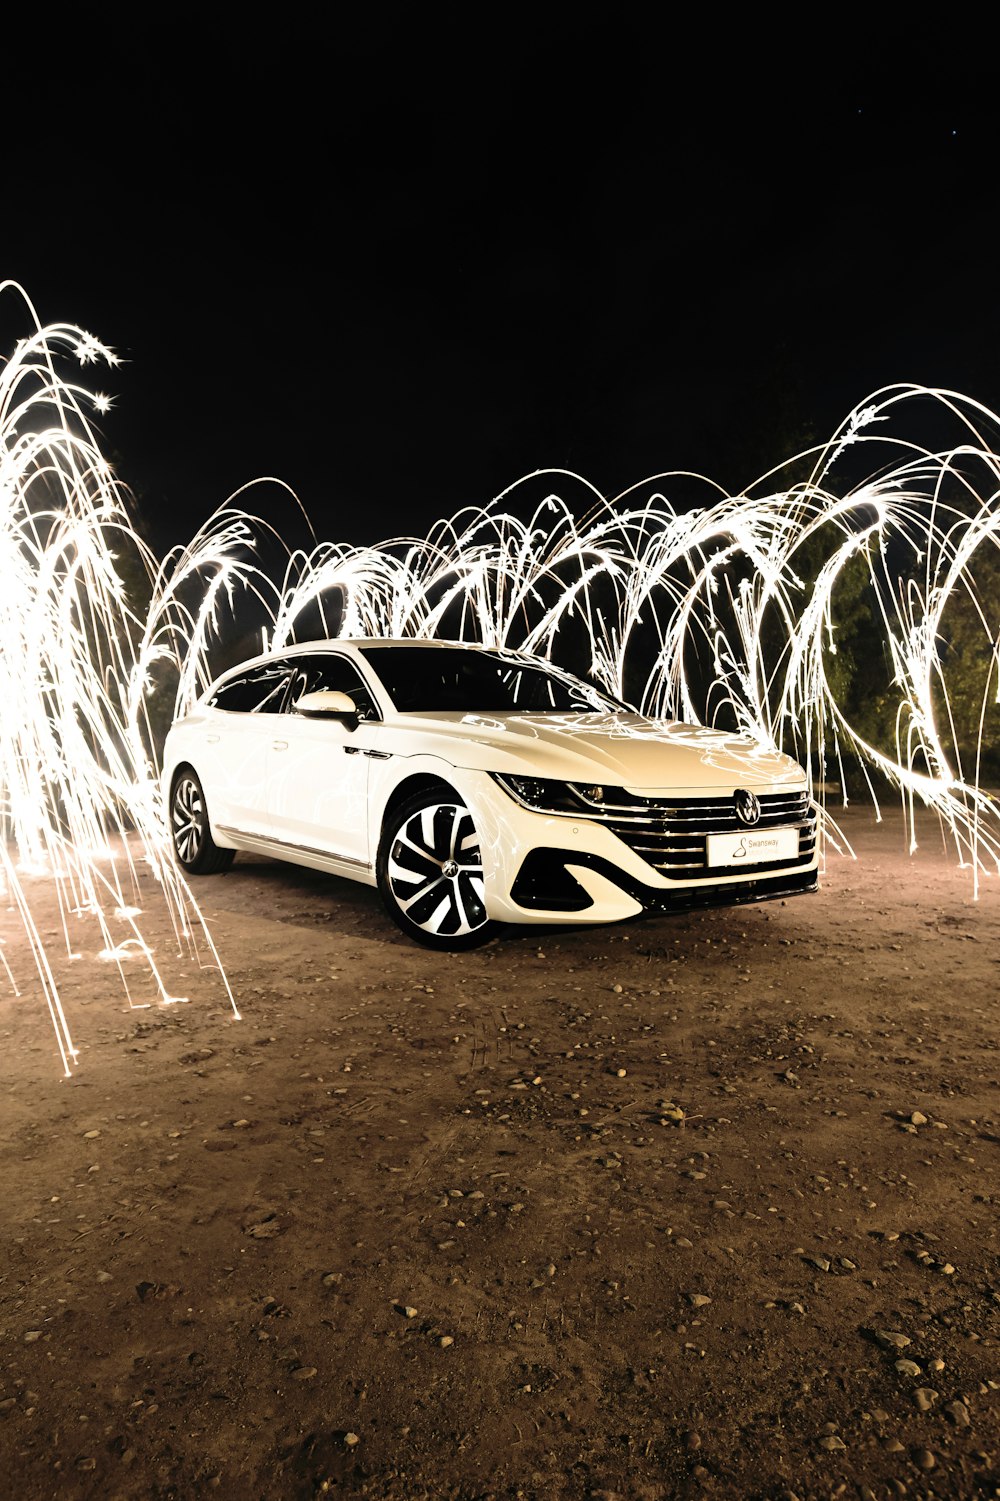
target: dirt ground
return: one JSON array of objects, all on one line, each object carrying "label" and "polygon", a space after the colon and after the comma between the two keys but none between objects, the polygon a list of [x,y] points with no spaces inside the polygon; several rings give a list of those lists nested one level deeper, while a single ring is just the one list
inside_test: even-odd
[{"label": "dirt ground", "polygon": [[[832,855],[818,896],[595,929],[511,930],[477,953],[442,957],[412,946],[390,925],[372,891],[292,867],[247,859],[197,887],[243,1014],[233,1019],[216,976],[181,959],[150,882],[144,933],[187,1004],[131,1011],[95,936],[76,937],[83,958],[58,969],[81,1062],[66,1080],[15,916],[2,913],[3,950],[24,991],[0,996],[2,1151],[0,1158],[0,1455],[4,1494],[20,1498],[462,1498],[863,1498],[1000,1496],[1000,983],[1000,891],[995,877],[978,900],[932,826],[918,854],[906,855],[900,817],[857,810],[843,819],[860,859]],[[29,888],[43,930],[60,924],[51,886]]]}]

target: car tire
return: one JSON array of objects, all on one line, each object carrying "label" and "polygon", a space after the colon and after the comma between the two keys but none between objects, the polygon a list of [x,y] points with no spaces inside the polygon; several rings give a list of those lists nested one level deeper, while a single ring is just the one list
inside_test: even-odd
[{"label": "car tire", "polygon": [[212,838],[203,788],[197,775],[191,767],[182,767],[173,779],[170,803],[170,818],[171,838],[176,859],[183,869],[190,874],[201,875],[220,873],[230,868],[234,859],[235,851],[218,847]]},{"label": "car tire", "polygon": [[387,912],[406,935],[422,945],[441,950],[466,950],[484,944],[495,932],[495,924],[487,917],[484,899],[483,863],[478,833],[469,809],[452,790],[442,786],[439,790],[421,791],[392,811],[384,825],[376,866],[378,887]]}]

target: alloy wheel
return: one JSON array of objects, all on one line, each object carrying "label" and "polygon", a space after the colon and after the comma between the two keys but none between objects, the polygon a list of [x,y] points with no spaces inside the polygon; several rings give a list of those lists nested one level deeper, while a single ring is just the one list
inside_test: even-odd
[{"label": "alloy wheel", "polygon": [[191,776],[180,776],[175,787],[172,806],[172,825],[174,845],[178,858],[183,865],[192,866],[197,860],[203,845],[206,827],[206,817],[201,788]]},{"label": "alloy wheel", "polygon": [[479,839],[469,810],[459,803],[431,803],[409,814],[392,837],[385,874],[393,900],[408,921],[433,938],[464,937],[488,925],[484,899],[483,865]]}]

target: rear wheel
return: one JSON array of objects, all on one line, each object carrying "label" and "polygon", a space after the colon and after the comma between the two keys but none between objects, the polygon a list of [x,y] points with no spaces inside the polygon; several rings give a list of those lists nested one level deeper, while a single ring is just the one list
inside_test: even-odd
[{"label": "rear wheel", "polygon": [[208,874],[224,872],[232,865],[235,851],[216,846],[211,834],[204,793],[199,779],[192,768],[186,767],[180,770],[174,778],[170,809],[172,842],[176,857],[180,865],[190,874]]},{"label": "rear wheel", "polygon": [[449,789],[442,787],[439,792],[421,792],[395,810],[384,826],[377,864],[378,886],[387,911],[404,933],[425,946],[447,950],[469,949],[487,941],[495,929],[485,909],[483,864],[479,838],[470,810]]}]

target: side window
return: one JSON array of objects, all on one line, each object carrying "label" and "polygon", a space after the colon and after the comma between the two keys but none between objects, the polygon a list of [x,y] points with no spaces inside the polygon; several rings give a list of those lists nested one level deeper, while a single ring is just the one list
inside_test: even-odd
[{"label": "side window", "polygon": [[219,688],[210,700],[212,706],[228,712],[253,713],[279,713],[284,699],[284,691],[289,678],[289,663],[280,664],[269,664],[250,669],[228,678]]},{"label": "side window", "polygon": [[361,720],[374,720],[380,717],[373,698],[354,665],[345,658],[332,653],[317,654],[294,659],[295,673],[288,702],[291,709],[302,694],[324,690],[345,692],[352,700]]}]

